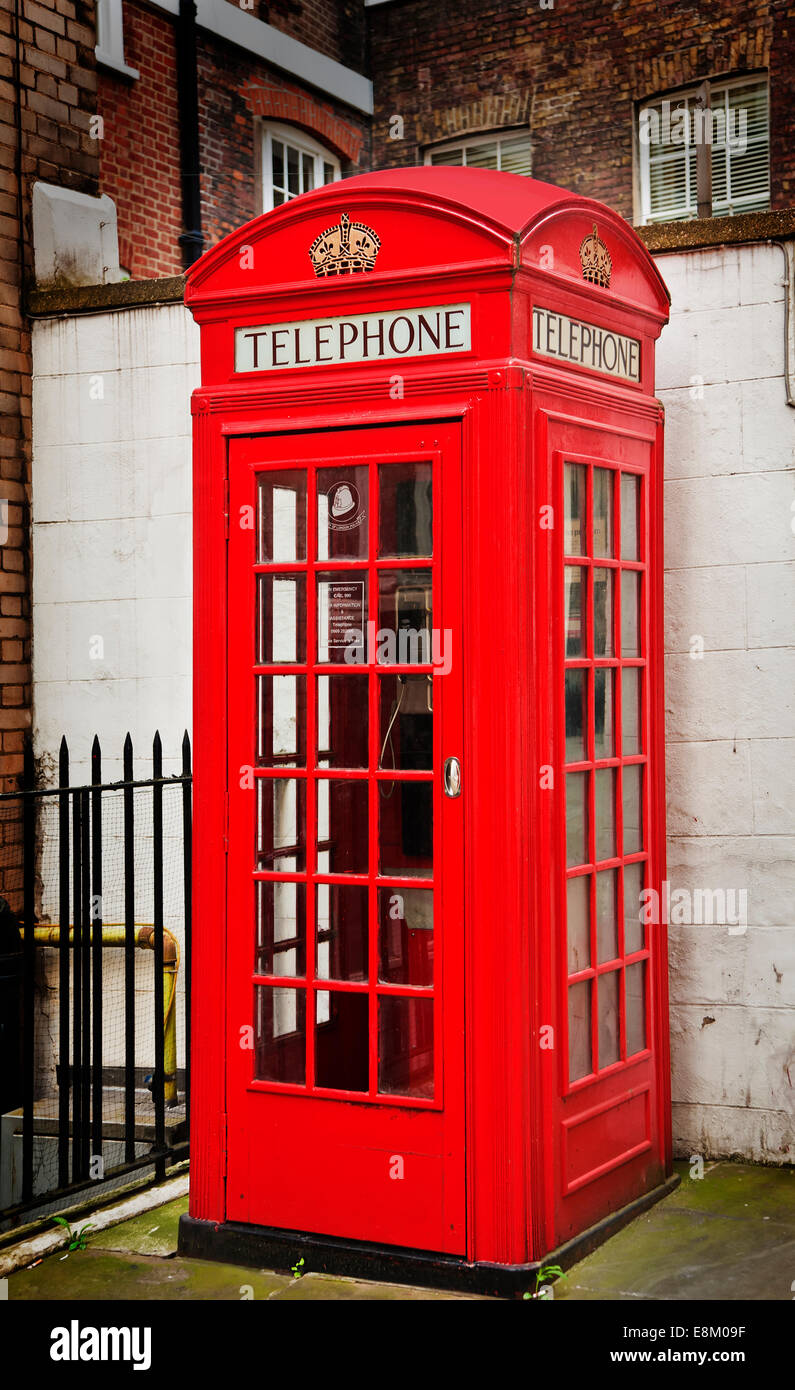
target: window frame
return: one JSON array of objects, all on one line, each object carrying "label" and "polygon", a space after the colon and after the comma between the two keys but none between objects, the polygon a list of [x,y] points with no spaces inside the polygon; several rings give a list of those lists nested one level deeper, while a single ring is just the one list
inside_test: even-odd
[{"label": "window frame", "polygon": [[314,159],[315,189],[324,186],[322,176],[322,164],[330,164],[334,170],[333,182],[339,181],[342,177],[339,157],[329,148],[297,126],[279,122],[263,121],[261,125],[259,146],[260,154],[261,212],[268,212],[293,200],[300,193],[287,196],[284,203],[274,204],[274,190],[272,171],[272,144],[274,139],[297,150],[301,154],[308,155]]},{"label": "window frame", "polygon": [[[637,104],[633,133],[636,151],[637,226],[654,226],[676,221],[693,221],[704,217],[741,215],[747,211],[765,211],[755,206],[761,196],[747,197],[748,207],[736,206],[738,199],[730,199],[731,207],[715,210],[714,187],[712,173],[712,151],[715,145],[702,142],[690,142],[681,146],[681,151],[695,149],[695,165],[692,188],[688,157],[684,156],[685,182],[688,207],[674,215],[659,217],[654,215],[651,206],[651,142],[640,137],[641,120],[645,111],[657,108],[666,100],[670,102],[672,114],[683,104],[687,104],[689,112],[698,100],[706,96],[707,105],[714,111],[713,98],[719,95],[724,110],[727,96],[744,87],[765,87],[767,99],[767,138],[768,172],[767,189],[768,211],[771,197],[769,164],[770,142],[770,94],[768,72],[760,71],[748,74],[712,77],[702,82],[668,90],[647,98]],[[704,183],[706,178],[709,188],[708,207],[701,203],[698,197],[699,182]],[[727,183],[730,184],[730,159],[727,168]]]},{"label": "window frame", "polygon": [[124,55],[124,21],[122,0],[96,0],[95,9],[96,35],[95,53],[97,62],[104,67],[130,79],[137,80],[140,76],[139,71],[126,63]]},{"label": "window frame", "polygon": [[[534,149],[530,130],[528,126],[510,127],[470,136],[464,135],[453,140],[444,140],[425,147],[423,161],[425,165],[432,165],[433,155],[443,151],[460,149],[464,157],[466,148],[494,143],[497,143],[498,157],[497,169],[501,170],[501,146],[503,142],[515,139],[522,135],[526,135],[530,159],[530,172],[524,177],[532,177]],[[435,166],[438,167],[468,167],[462,157],[462,164],[457,166]]]}]

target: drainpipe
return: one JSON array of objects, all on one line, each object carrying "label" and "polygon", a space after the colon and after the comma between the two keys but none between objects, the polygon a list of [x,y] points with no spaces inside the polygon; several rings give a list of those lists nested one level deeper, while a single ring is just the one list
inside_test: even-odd
[{"label": "drainpipe", "polygon": [[[173,1108],[178,1102],[176,1079],[177,1063],[176,1036],[176,989],[180,956],[178,942],[171,932],[163,927],[163,985],[164,1077],[164,1099],[167,1108]],[[102,948],[125,948],[127,939],[125,925],[120,923],[104,923],[102,927]],[[43,947],[57,947],[60,942],[60,925],[34,926],[34,942]],[[155,931],[153,925],[136,925],[134,932],[135,945],[139,948],[155,951]],[[70,947],[74,945],[74,929],[71,925],[68,930],[68,940]]]},{"label": "drainpipe", "polygon": [[201,256],[204,245],[201,224],[199,129],[197,61],[196,10],[195,0],[180,0],[176,31],[176,60],[181,172],[183,231],[178,239],[182,248],[185,270]]},{"label": "drainpipe", "polygon": [[784,255],[785,269],[784,287],[785,293],[785,380],[788,407],[795,407],[795,243],[790,240],[780,244]]}]

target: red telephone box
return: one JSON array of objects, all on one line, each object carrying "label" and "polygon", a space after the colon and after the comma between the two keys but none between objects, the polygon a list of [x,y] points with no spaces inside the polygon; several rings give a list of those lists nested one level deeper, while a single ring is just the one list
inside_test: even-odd
[{"label": "red telephone box", "polygon": [[654,909],[665,868],[662,658],[662,410],[654,395],[654,343],[668,317],[668,293],[650,257],[628,224],[601,204],[519,176],[470,169],[414,168],[355,177],[296,198],[229,235],[190,270],[185,299],[201,326],[202,385],[195,393],[195,815],[191,1207],[181,1229],[182,1249],[209,1256],[353,1272],[508,1293],[525,1290],[540,1260],[573,1258],[671,1187],[665,929]]}]

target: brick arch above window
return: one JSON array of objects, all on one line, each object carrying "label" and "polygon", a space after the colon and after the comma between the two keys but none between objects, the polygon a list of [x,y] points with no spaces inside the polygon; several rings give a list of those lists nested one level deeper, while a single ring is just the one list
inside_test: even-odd
[{"label": "brick arch above window", "polygon": [[527,125],[529,121],[532,93],[530,87],[506,92],[489,94],[469,103],[447,108],[438,108],[418,118],[417,125],[418,142],[425,145],[437,141],[498,130],[502,128]]},{"label": "brick arch above window", "polygon": [[244,94],[253,114],[266,121],[274,121],[297,126],[331,149],[334,154],[358,164],[365,136],[361,130],[336,115],[333,109],[313,99],[308,93],[283,86],[275,82],[263,81],[247,83]]}]

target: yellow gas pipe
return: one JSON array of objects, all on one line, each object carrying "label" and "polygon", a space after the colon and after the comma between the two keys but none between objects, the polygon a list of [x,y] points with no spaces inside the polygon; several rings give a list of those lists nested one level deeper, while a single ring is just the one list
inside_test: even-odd
[{"label": "yellow gas pipe", "polygon": [[[180,957],[178,941],[168,929],[163,928],[163,971],[164,993],[163,1018],[164,1040],[164,1092],[165,1104],[171,1108],[177,1104],[176,1072],[177,1068],[176,1037],[176,1013],[175,1004],[177,979]],[[103,923],[102,928],[102,947],[120,948],[126,946],[126,929],[124,923]],[[53,947],[60,945],[60,925],[34,926],[34,939],[37,944]],[[134,943],[137,948],[155,950],[155,930],[153,925],[147,924],[134,927]],[[74,928],[69,926],[69,945],[74,944]]]}]

